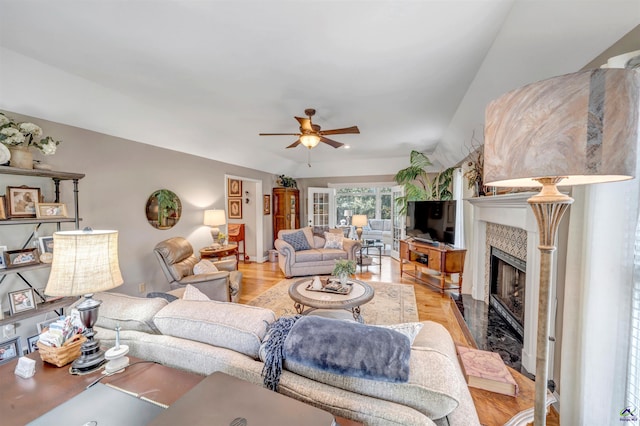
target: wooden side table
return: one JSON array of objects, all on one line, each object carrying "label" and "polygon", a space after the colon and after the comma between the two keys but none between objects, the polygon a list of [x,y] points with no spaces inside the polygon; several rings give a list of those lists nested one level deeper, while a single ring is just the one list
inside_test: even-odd
[{"label": "wooden side table", "polygon": [[237,265],[239,260],[238,246],[235,244],[230,244],[216,248],[206,247],[200,250],[200,255],[201,259],[211,259],[218,260],[230,256],[236,256],[236,271],[238,267]]}]

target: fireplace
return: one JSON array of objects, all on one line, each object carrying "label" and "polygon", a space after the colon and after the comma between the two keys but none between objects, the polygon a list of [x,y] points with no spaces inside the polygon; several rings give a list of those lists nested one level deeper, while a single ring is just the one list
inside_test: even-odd
[{"label": "fireplace", "polygon": [[517,258],[497,248],[492,246],[490,252],[490,293],[489,304],[516,332],[522,341],[524,337],[525,300],[526,292],[526,261]]}]

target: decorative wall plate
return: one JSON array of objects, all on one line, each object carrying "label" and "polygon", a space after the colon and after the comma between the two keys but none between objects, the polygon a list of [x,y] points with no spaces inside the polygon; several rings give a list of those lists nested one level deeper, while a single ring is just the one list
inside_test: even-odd
[{"label": "decorative wall plate", "polygon": [[3,165],[9,162],[11,156],[10,152],[7,147],[3,144],[0,144],[0,165]]}]

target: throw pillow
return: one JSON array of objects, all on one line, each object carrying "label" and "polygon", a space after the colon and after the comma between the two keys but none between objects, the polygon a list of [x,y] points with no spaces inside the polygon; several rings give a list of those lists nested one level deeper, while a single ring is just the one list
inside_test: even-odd
[{"label": "throw pillow", "polygon": [[375,326],[389,329],[394,330],[404,335],[409,338],[410,344],[412,345],[416,337],[422,328],[424,323],[418,322],[413,322],[411,323],[404,323],[389,325],[377,325]]},{"label": "throw pillow", "polygon": [[324,233],[325,238],[325,242],[324,249],[343,249],[343,235],[329,232]]},{"label": "throw pillow", "polygon": [[193,270],[195,275],[206,274],[217,272],[218,272],[218,270],[214,264],[210,261],[206,259],[203,259],[195,265],[194,266]]},{"label": "throw pillow", "polygon": [[195,287],[191,285],[187,285],[183,296],[183,300],[191,300],[206,301],[210,301],[210,298],[208,297],[203,293]]},{"label": "throw pillow", "polygon": [[301,230],[296,232],[290,233],[282,234],[282,239],[291,245],[295,251],[308,250],[312,248],[309,245],[308,241],[303,231]]}]

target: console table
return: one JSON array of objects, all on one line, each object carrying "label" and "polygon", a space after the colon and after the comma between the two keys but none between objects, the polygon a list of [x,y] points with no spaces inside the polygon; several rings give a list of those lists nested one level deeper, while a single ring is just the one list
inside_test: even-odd
[{"label": "console table", "polygon": [[[449,289],[456,289],[460,294],[462,286],[464,262],[466,253],[466,249],[455,248],[442,243],[434,244],[425,243],[413,240],[402,240],[400,243],[400,272],[401,278],[404,273],[414,278],[418,282],[439,288],[441,293]],[[459,274],[459,278],[457,283],[451,280],[451,274]]]}]

